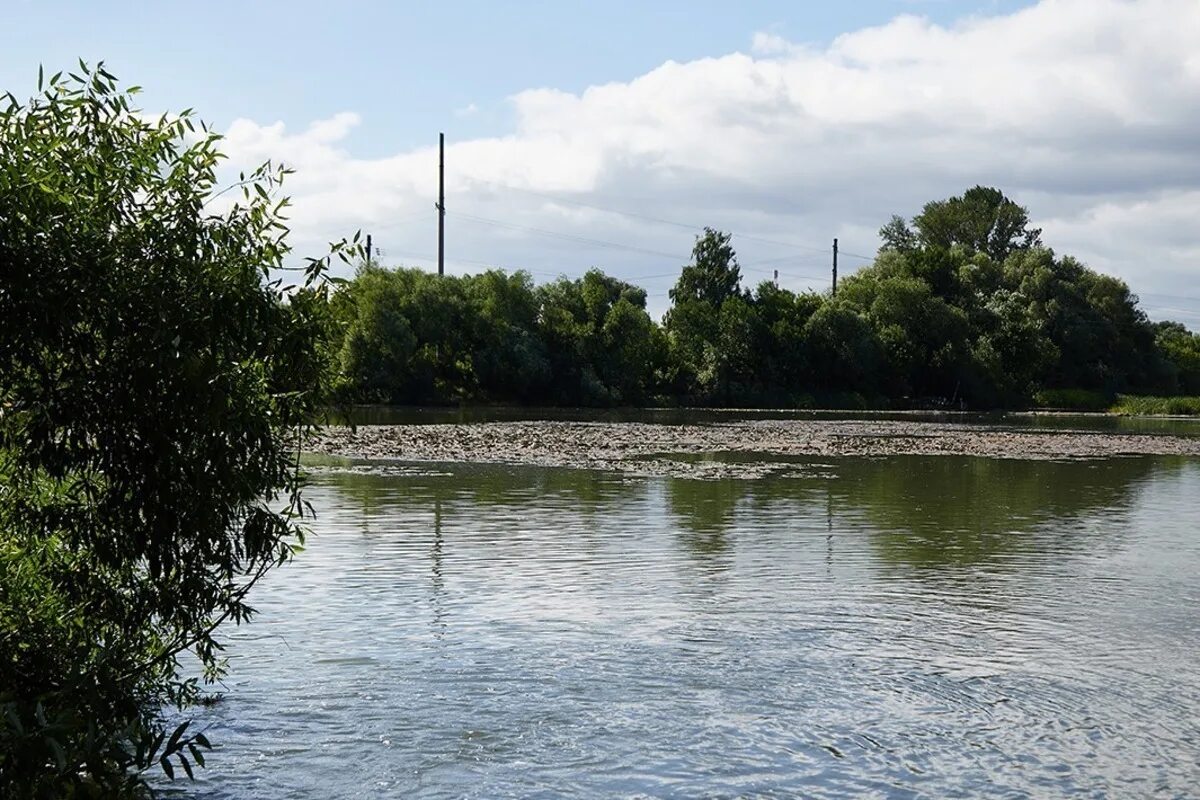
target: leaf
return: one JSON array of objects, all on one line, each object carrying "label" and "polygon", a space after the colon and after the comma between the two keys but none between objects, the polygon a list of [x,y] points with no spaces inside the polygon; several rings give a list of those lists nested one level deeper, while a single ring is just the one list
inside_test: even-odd
[{"label": "leaf", "polygon": [[169,755],[175,752],[178,748],[178,743],[181,737],[191,723],[189,719],[178,726],[172,734],[164,750],[164,755]]},{"label": "leaf", "polygon": [[54,756],[56,766],[60,772],[66,770],[67,762],[65,751],[57,740],[53,737],[46,736],[45,739]]},{"label": "leaf", "polygon": [[165,737],[165,730],[160,730],[151,741],[146,756],[148,761],[154,760],[157,756],[159,748]]}]

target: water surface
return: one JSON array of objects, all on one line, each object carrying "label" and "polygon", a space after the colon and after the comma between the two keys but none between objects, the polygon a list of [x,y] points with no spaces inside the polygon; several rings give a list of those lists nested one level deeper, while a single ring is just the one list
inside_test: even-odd
[{"label": "water surface", "polygon": [[472,466],[318,469],[310,497],[320,516],[306,552],[259,588],[257,622],[233,634],[225,699],[203,714],[217,748],[190,795],[221,798],[527,797],[1180,797],[1200,783],[1200,462],[1168,458],[1126,458],[1064,463],[941,457],[808,461],[800,476],[740,481],[631,478],[584,471]]},{"label": "water surface", "polygon": [[[885,420],[997,426],[1018,429],[1061,429],[1186,436],[1200,436],[1200,418],[1173,416],[1122,416],[1100,413],[910,411],[866,411],[783,409],[663,408],[593,408],[474,406],[413,407],[407,406],[363,405],[352,408],[348,418],[358,425],[460,424],[465,423],[534,421],[633,422],[660,424],[705,424],[759,420]],[[348,419],[339,412],[331,416],[332,423],[343,424]]]}]

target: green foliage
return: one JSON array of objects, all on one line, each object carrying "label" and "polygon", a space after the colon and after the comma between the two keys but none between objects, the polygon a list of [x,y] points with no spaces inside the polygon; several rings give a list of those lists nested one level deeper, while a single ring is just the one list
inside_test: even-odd
[{"label": "green foliage", "polygon": [[1065,411],[1101,412],[1109,409],[1113,402],[1113,396],[1098,391],[1076,388],[1067,388],[1063,389],[1042,389],[1035,393],[1034,402],[1038,408]]},{"label": "green foliage", "polygon": [[577,281],[564,278],[535,289],[528,273],[493,270],[474,276],[436,276],[414,269],[387,270],[372,266],[360,268],[356,277],[339,292],[333,304],[346,329],[338,350],[345,392],[349,399],[402,403],[442,403],[462,401],[603,405],[647,403],[655,396],[667,350],[666,338],[645,311],[645,291],[593,270]]},{"label": "green foliage", "polygon": [[740,270],[731,242],[731,235],[705,227],[704,235],[697,237],[693,250],[691,264],[684,267],[676,284],[670,293],[671,300],[677,304],[693,301],[706,303],[718,309],[727,301],[740,293]]},{"label": "green foliage", "polygon": [[886,246],[905,249],[904,245],[914,241],[924,248],[945,249],[961,246],[973,252],[981,253],[998,262],[1002,262],[1012,253],[1041,246],[1040,229],[1030,228],[1026,209],[1007,198],[998,189],[976,186],[959,197],[927,203],[913,221],[915,236],[897,216],[880,232]]},{"label": "green foliage", "polygon": [[1200,394],[1200,334],[1190,332],[1182,324],[1175,322],[1161,322],[1154,326],[1155,334],[1155,343],[1166,364],[1166,368],[1174,379],[1173,390],[1192,395]]},{"label": "green foliage", "polygon": [[684,404],[808,406],[815,404],[924,406],[1105,408],[1117,392],[1200,392],[1200,337],[1176,323],[1150,324],[1126,284],[1045,248],[1023,209],[997,190],[977,186],[960,196],[927,204],[911,225],[896,215],[881,231],[883,246],[874,263],[845,278],[837,295],[790,292],[767,281],[746,292],[730,234],[705,228],[670,294],[672,304],[659,327],[645,312],[645,292],[594,270],[577,281],[564,278],[535,289],[524,273],[440,279],[415,271],[363,270],[339,301],[349,331],[341,346],[344,375],[356,398],[412,402],[490,401],[576,405],[637,404],[660,401]]},{"label": "green foliage", "polygon": [[9,95],[0,100],[0,559],[0,795],[16,797],[122,796],[141,792],[139,773],[156,764],[169,775],[203,764],[207,738],[162,718],[164,707],[187,708],[223,669],[218,625],[250,619],[245,593],[268,569],[288,559],[302,536],[301,480],[295,458],[302,434],[326,400],[332,327],[323,275],[328,261],[312,259],[295,287],[271,279],[288,251],[277,188],[286,171],[268,164],[240,179],[241,199],[220,213],[214,210],[219,139],[188,112],[147,122],[105,68],[80,65],[80,74],[53,78],[26,104]]},{"label": "green foliage", "polygon": [[1194,396],[1180,396],[1166,397],[1119,395],[1116,403],[1111,409],[1113,413],[1125,415],[1186,415],[1191,416],[1200,415],[1200,397]]},{"label": "green foliage", "polygon": [[878,231],[882,244],[881,249],[905,253],[911,252],[919,247],[918,235],[912,229],[906,220],[898,215],[893,215],[887,223]]},{"label": "green foliage", "polygon": [[691,263],[683,267],[680,277],[669,295],[674,304],[663,322],[674,356],[678,360],[676,389],[688,395],[728,401],[732,399],[734,385],[746,374],[748,365],[742,363],[751,353],[756,326],[753,309],[748,306],[740,285],[741,275],[729,234],[706,228],[703,235],[697,237],[693,250]]}]

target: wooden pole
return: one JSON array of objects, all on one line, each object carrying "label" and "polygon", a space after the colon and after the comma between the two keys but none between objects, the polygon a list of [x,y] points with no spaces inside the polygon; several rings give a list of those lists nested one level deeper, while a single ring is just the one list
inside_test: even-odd
[{"label": "wooden pole", "polygon": [[836,297],[838,273],[838,238],[833,238],[832,255],[832,295]]},{"label": "wooden pole", "polygon": [[444,184],[444,133],[439,133],[439,197],[437,206],[439,214],[438,219],[438,276],[444,276],[444,229],[445,207]]}]

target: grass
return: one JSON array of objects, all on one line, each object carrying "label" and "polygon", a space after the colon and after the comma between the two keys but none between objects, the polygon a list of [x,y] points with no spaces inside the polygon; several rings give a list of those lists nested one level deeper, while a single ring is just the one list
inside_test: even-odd
[{"label": "grass", "polygon": [[1190,396],[1157,397],[1151,396],[1118,395],[1116,404],[1110,409],[1113,413],[1124,415],[1200,415],[1200,397]]}]

